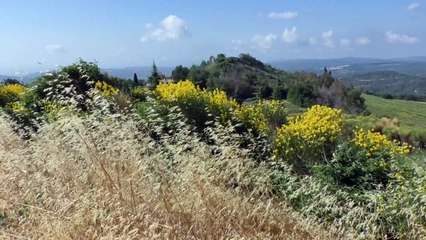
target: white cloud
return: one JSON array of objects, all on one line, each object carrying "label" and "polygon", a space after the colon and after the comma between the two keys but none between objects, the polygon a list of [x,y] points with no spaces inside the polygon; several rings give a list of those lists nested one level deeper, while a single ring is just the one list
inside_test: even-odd
[{"label": "white cloud", "polygon": [[407,10],[412,11],[418,9],[420,6],[420,4],[416,2],[409,4],[406,8]]},{"label": "white cloud", "polygon": [[276,42],[277,36],[273,34],[269,34],[264,36],[260,35],[255,35],[252,39],[252,41],[258,45],[261,49],[267,49],[271,48],[272,45],[275,40]]},{"label": "white cloud", "polygon": [[331,30],[327,31],[326,31],[322,33],[322,37],[324,46],[331,48],[333,48],[335,46],[333,36],[333,31]]},{"label": "white cloud", "polygon": [[65,50],[61,45],[57,44],[50,44],[45,46],[45,50],[47,50],[49,54],[57,53],[61,53],[65,52]]},{"label": "white cloud", "polygon": [[270,12],[268,15],[269,18],[274,19],[281,19],[288,20],[296,18],[298,16],[298,12],[296,11],[289,11],[287,12]]},{"label": "white cloud", "polygon": [[294,25],[291,30],[290,30],[286,28],[282,34],[282,40],[287,43],[293,43],[297,41],[298,39],[297,29]]},{"label": "white cloud", "polygon": [[151,31],[142,36],[140,40],[143,42],[146,42],[151,40],[155,41],[176,40],[180,39],[186,36],[189,36],[189,32],[185,24],[185,21],[177,16],[173,15],[169,15],[169,16],[165,18],[160,22],[158,27],[152,30],[152,24],[149,23],[145,24],[145,28],[151,30]]},{"label": "white cloud", "polygon": [[361,45],[366,45],[370,43],[370,39],[366,37],[360,37],[356,39],[357,43]]},{"label": "white cloud", "polygon": [[344,47],[350,46],[351,42],[350,40],[346,39],[340,39],[340,44],[343,48]]},{"label": "white cloud", "polygon": [[413,44],[419,42],[419,40],[418,38],[409,36],[405,34],[400,34],[394,33],[390,31],[388,31],[384,34],[386,35],[386,40],[390,43],[398,43]]},{"label": "white cloud", "polygon": [[311,36],[312,37],[309,37],[307,42],[311,45],[317,44],[316,43],[316,38],[315,38]]}]

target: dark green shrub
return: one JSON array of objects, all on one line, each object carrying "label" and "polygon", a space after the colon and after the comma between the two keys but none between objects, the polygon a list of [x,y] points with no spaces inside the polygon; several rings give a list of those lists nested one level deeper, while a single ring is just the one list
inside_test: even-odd
[{"label": "dark green shrub", "polygon": [[365,189],[371,189],[376,188],[379,186],[386,186],[389,179],[390,167],[385,163],[380,164],[383,159],[391,160],[390,154],[384,151],[371,158],[366,157],[367,150],[358,148],[349,142],[344,142],[343,144],[339,145],[334,154],[332,159],[327,164],[316,166],[317,170],[319,170],[323,176],[331,179],[339,185]]}]

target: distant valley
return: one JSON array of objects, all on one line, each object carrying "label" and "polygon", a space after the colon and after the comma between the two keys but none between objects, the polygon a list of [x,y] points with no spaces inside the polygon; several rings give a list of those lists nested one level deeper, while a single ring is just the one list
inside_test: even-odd
[{"label": "distant valley", "polygon": [[[298,59],[269,61],[270,65],[288,72],[305,71],[319,74],[323,72],[325,67],[331,72],[333,76],[343,81],[347,86],[351,85],[371,92],[377,94],[403,94],[426,95],[426,57],[417,57],[386,59],[366,58],[357,58],[350,57],[346,58],[326,59]],[[133,79],[133,74],[136,73],[139,79],[147,79],[153,69],[149,66],[134,66],[132,67],[102,69],[109,75],[124,79]],[[8,78],[15,78],[25,83],[29,83],[33,80],[41,75],[41,73],[33,73],[22,76],[14,76],[0,75],[0,80]],[[163,67],[159,66],[159,71],[169,77],[174,67]]]},{"label": "distant valley", "polygon": [[331,72],[333,76],[339,78],[347,85],[352,85],[376,94],[394,94],[398,95],[403,94],[426,95],[426,57],[412,57],[408,58],[383,59],[363,58],[349,58],[327,59],[308,59],[292,60],[274,61],[269,63],[273,66],[289,72],[300,71],[305,71],[314,72],[318,74],[324,71],[324,66]]},{"label": "distant valley", "polygon": [[317,73],[321,73],[324,67],[332,71],[332,74],[337,77],[345,77],[353,75],[379,71],[393,71],[404,74],[426,77],[426,57],[412,57],[408,58],[381,59],[369,58],[347,58],[325,59],[303,59],[281,60],[268,62],[273,66],[283,70],[292,72],[295,71],[308,71]]}]

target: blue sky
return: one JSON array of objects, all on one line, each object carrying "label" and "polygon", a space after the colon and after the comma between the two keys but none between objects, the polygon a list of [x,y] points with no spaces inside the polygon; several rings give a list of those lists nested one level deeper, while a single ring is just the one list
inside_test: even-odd
[{"label": "blue sky", "polygon": [[249,53],[264,61],[301,58],[369,57],[385,58],[415,56],[426,56],[426,0],[353,0],[349,1],[335,0],[283,0],[279,1],[257,0],[248,1],[238,0],[195,1],[191,0],[65,0],[0,0],[0,74],[10,74],[39,71],[69,64],[80,58],[91,61],[96,60],[101,67],[150,66],[154,59],[159,66],[191,65],[216,54],[237,55],[242,52]]}]

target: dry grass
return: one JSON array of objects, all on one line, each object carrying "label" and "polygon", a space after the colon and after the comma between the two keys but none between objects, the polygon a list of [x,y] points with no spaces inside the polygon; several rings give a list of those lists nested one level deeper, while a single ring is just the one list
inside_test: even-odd
[{"label": "dry grass", "polygon": [[120,116],[93,115],[85,118],[67,117],[53,124],[44,126],[31,142],[24,142],[12,132],[6,120],[0,117],[0,234],[2,238],[21,239],[185,239],[325,239],[330,234],[306,223],[285,204],[267,196],[269,186],[267,170],[261,167],[256,167],[246,154],[234,146],[220,146],[220,153],[212,154],[212,147],[198,141],[183,129],[172,137],[155,142],[143,132],[137,130],[138,123],[129,118],[124,119]]}]

